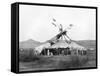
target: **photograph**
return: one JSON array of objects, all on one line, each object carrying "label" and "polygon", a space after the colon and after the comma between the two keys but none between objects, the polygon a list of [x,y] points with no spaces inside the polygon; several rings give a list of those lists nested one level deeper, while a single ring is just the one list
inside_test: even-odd
[{"label": "photograph", "polygon": [[31,5],[25,4],[19,4],[19,46],[18,51],[19,55],[19,72],[33,71],[41,71],[60,70],[80,69],[83,68],[83,69],[88,68],[93,68],[97,67],[96,52],[96,9],[94,8],[83,7],[65,6],[47,5],[39,5],[29,4]]}]

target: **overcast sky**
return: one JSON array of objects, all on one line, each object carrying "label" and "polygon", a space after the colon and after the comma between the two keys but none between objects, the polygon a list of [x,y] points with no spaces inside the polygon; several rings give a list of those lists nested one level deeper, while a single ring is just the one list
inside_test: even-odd
[{"label": "overcast sky", "polygon": [[24,41],[30,39],[32,39],[38,41],[43,42],[50,39],[55,36],[55,35],[59,33],[58,28],[53,25],[52,24],[53,21],[52,18],[55,18],[57,22],[57,24],[61,24],[60,23],[64,26],[62,27],[65,28],[69,26],[69,24],[73,24],[74,25],[68,32],[68,36],[73,40],[95,40],[95,30],[96,26],[95,15],[96,13],[95,9],[89,9],[77,8],[61,7],[57,7],[41,6],[25,5],[20,5],[20,9],[19,16],[20,14],[19,23],[19,35],[20,33],[19,37],[20,41]]}]

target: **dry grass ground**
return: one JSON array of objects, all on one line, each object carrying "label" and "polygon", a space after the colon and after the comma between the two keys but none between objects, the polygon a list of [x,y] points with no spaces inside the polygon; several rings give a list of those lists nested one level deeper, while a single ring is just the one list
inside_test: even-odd
[{"label": "dry grass ground", "polygon": [[29,71],[42,70],[46,70],[59,69],[63,69],[78,68],[93,67],[97,66],[96,65],[96,54],[95,50],[88,50],[88,54],[84,56],[78,56],[72,55],[74,56],[70,55],[64,56],[59,55],[61,56],[36,56],[32,55],[32,53],[27,54],[29,53],[26,54],[28,55],[24,55],[22,56],[21,54],[19,66],[20,71]]}]

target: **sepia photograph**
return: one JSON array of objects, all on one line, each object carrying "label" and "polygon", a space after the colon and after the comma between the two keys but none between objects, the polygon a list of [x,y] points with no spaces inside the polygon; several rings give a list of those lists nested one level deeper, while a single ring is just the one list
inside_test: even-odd
[{"label": "sepia photograph", "polygon": [[96,67],[97,63],[96,62],[96,9],[75,7],[67,7],[54,6],[32,5],[26,5],[20,4],[19,7],[19,56],[19,72],[30,71],[43,71],[50,70],[67,70],[74,69],[89,68]]}]

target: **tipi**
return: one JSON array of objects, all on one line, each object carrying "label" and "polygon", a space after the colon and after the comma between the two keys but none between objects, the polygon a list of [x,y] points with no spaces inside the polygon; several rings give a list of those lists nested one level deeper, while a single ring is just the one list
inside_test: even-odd
[{"label": "tipi", "polygon": [[36,51],[38,51],[38,53],[41,53],[43,49],[53,49],[57,48],[55,49],[60,48],[67,48],[67,47],[71,49],[84,50],[86,50],[86,48],[78,44],[72,40],[70,38],[67,34],[68,33],[67,29],[69,29],[72,29],[70,28],[74,25],[72,24],[70,24],[68,28],[66,29],[63,29],[63,28],[62,24],[58,25],[54,24],[57,22],[55,21],[57,20],[53,19],[53,23],[52,24],[56,27],[58,27],[59,31],[59,32],[56,36],[49,40],[45,43],[35,48]]}]

